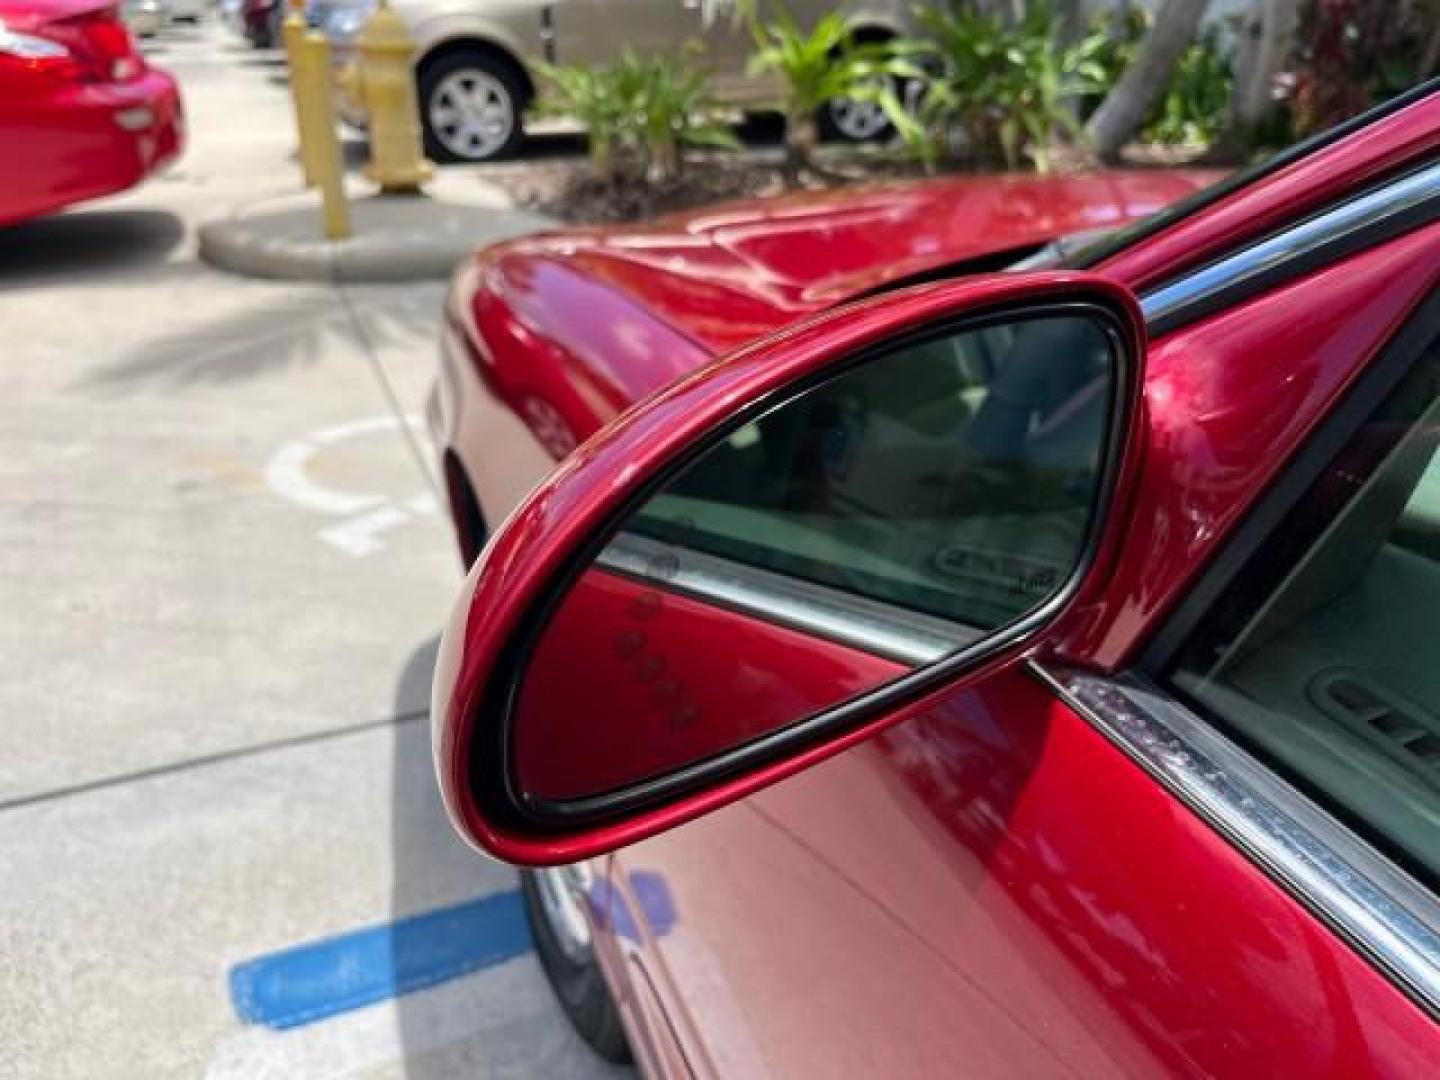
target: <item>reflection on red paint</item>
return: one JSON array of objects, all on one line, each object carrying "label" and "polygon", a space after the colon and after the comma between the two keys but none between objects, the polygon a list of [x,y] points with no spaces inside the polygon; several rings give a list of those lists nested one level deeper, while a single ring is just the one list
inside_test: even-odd
[{"label": "reflection on red paint", "polygon": [[571,799],[623,788],[752,740],[903,674],[904,666],[601,570],[590,569],[577,582],[548,625],[528,667],[514,719],[517,779],[528,794],[551,799]]}]

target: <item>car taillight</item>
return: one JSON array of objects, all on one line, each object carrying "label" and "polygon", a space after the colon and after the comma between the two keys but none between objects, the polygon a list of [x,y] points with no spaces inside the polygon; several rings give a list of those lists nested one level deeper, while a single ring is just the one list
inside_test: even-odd
[{"label": "car taillight", "polygon": [[84,67],[89,77],[99,81],[125,81],[139,76],[144,70],[144,61],[128,28],[120,18],[117,9],[101,9],[48,23],[35,33],[65,46]]}]

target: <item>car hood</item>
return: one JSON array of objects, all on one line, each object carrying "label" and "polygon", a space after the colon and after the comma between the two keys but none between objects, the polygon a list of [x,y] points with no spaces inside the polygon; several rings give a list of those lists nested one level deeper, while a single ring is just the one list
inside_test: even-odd
[{"label": "car hood", "polygon": [[500,260],[518,258],[533,278],[535,261],[558,262],[624,295],[714,355],[734,349],[803,316],[893,282],[947,266],[959,272],[996,269],[1059,236],[1116,227],[1152,213],[1219,178],[1217,172],[1152,170],[1099,172],[1058,176],[988,175],[869,185],[821,193],[805,193],[727,204],[638,225],[566,230],[507,245]]}]

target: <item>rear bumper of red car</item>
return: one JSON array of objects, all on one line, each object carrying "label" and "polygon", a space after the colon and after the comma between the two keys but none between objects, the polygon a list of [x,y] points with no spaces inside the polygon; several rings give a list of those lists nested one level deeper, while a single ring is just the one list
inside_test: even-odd
[{"label": "rear bumper of red car", "polygon": [[115,100],[98,103],[100,109],[109,109],[111,122],[121,133],[122,144],[129,135],[129,144],[137,172],[136,181],[171,163],[182,152],[185,136],[183,107],[178,89],[172,77],[163,72],[151,70],[133,84],[119,84],[114,87]]},{"label": "rear bumper of red car", "polygon": [[24,173],[7,191],[0,190],[0,223],[18,221],[82,201],[126,190],[173,161],[182,152],[185,140],[184,114],[178,87],[170,74],[153,69],[125,82],[64,84],[45,95],[11,107],[24,113],[12,114],[11,108],[0,109],[0,129],[15,125],[15,138],[25,144],[14,166]]},{"label": "rear bumper of red car", "polygon": [[96,161],[104,154],[111,162],[107,173],[115,191],[131,186],[174,160],[182,150],[185,138],[183,109],[178,88],[173,78],[163,71],[151,69],[129,82],[85,85],[74,88],[71,106],[83,121],[75,134],[95,140]]}]

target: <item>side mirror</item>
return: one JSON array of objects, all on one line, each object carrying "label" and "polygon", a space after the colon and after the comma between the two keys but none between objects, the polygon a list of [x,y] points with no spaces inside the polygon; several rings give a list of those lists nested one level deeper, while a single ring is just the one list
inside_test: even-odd
[{"label": "side mirror", "polygon": [[1047,273],[1003,275],[918,287],[829,312],[705,368],[633,409],[577,450],[504,524],[474,566],[443,638],[432,706],[437,773],[451,818],[467,840],[508,861],[534,865],[573,862],[655,834],[795,772],[896,721],[934,689],[979,677],[1014,657],[1106,575],[1105,520],[1129,474],[1140,402],[1143,328],[1131,294],[1093,275]]}]

